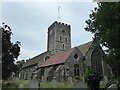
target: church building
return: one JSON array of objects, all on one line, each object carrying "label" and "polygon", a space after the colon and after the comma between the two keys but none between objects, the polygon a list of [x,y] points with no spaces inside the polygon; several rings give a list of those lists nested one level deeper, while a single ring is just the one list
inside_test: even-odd
[{"label": "church building", "polygon": [[108,77],[109,79],[112,75],[111,69],[104,61],[105,54],[97,40],[93,39],[93,41],[90,41],[81,45],[71,48],[71,26],[67,24],[55,21],[48,29],[48,38],[47,47],[47,51],[44,52],[28,60],[27,61],[22,67],[22,71],[20,72],[19,77],[21,79],[32,79],[37,78],[41,80],[43,80],[50,81],[54,79],[58,81],[61,81],[68,80],[68,78],[73,78],[74,80],[74,77],[78,76],[82,77],[87,67],[89,67],[89,66],[95,69],[102,74]]}]

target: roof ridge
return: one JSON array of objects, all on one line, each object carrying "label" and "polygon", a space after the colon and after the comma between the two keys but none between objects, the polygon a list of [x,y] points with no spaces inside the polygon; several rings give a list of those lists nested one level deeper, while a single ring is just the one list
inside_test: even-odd
[{"label": "roof ridge", "polygon": [[94,42],[92,41],[94,40],[88,42],[78,45],[79,46],[74,46],[77,47],[90,43]]},{"label": "roof ridge", "polygon": [[48,52],[46,51],[44,52],[39,54],[29,59],[33,59],[37,57],[46,53]]},{"label": "roof ridge", "polygon": [[76,46],[80,51],[83,55],[85,55],[89,49],[93,42],[94,41],[89,41],[89,42],[82,44],[78,46]]},{"label": "roof ridge", "polygon": [[[27,66],[30,66],[37,63],[37,62],[39,62],[45,53],[47,53],[47,52],[44,52],[32,58],[28,59],[28,61],[27,61],[23,64],[22,68],[27,67]],[[40,60],[36,59],[37,58],[41,57]],[[33,61],[35,62],[33,63]],[[31,62],[32,62],[32,63]],[[30,64],[31,63],[31,64]]]}]

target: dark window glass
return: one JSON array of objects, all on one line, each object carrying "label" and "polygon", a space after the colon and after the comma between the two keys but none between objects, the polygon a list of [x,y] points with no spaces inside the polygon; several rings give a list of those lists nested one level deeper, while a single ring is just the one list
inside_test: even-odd
[{"label": "dark window glass", "polygon": [[80,76],[80,71],[79,66],[80,65],[76,64],[74,66],[74,76]]},{"label": "dark window glass", "polygon": [[63,50],[65,50],[65,45],[63,43]]},{"label": "dark window glass", "polygon": [[61,35],[59,39],[61,42],[62,38]]}]

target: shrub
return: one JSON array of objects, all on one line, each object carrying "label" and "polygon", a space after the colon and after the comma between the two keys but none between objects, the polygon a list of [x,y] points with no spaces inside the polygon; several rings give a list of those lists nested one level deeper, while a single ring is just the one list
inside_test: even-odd
[{"label": "shrub", "polygon": [[85,80],[85,81],[90,88],[92,90],[98,90],[99,89],[100,81],[101,81],[103,77],[100,73],[93,69],[89,67],[88,69],[87,67],[87,69],[84,76]]},{"label": "shrub", "polygon": [[8,88],[18,88],[19,86],[20,85],[14,82],[7,81],[3,81],[2,83],[2,87],[3,89]]}]

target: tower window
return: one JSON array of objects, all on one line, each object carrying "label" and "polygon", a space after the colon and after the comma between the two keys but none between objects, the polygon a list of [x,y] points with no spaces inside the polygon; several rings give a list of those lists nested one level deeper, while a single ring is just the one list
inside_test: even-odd
[{"label": "tower window", "polygon": [[68,42],[68,38],[66,36],[65,38],[65,42]]},{"label": "tower window", "polygon": [[60,42],[62,40],[62,36],[60,36],[59,39]]},{"label": "tower window", "polygon": [[65,50],[65,44],[63,44],[63,50]]},{"label": "tower window", "polygon": [[62,33],[65,33],[65,30],[63,28]]}]

